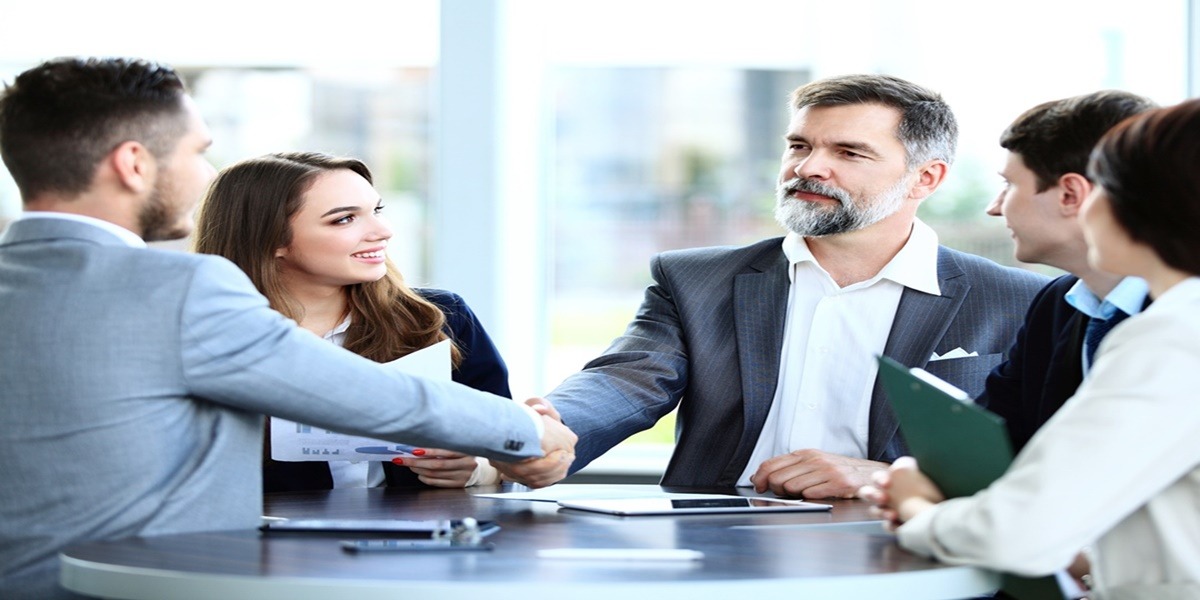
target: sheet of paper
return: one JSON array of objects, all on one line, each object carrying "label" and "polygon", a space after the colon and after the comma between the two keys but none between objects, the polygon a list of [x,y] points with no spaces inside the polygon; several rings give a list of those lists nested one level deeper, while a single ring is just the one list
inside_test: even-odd
[{"label": "sheet of paper", "polygon": [[620,499],[629,498],[673,498],[678,499],[689,498],[694,499],[726,497],[733,494],[697,494],[664,492],[656,485],[622,484],[558,484],[540,489],[520,492],[476,494],[476,497],[510,500],[520,500],[550,502],[557,502],[561,500]]},{"label": "sheet of paper", "polygon": [[[375,439],[344,434],[279,418],[271,417],[271,455],[274,460],[283,461],[360,461],[365,460],[386,461],[399,456],[410,456],[411,446]],[[449,339],[409,354],[387,364],[405,373],[446,381],[451,380],[451,357]]]}]

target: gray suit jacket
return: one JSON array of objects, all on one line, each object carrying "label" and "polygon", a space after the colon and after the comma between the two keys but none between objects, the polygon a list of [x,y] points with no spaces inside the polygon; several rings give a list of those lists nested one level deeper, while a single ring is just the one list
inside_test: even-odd
[{"label": "gray suit jacket", "polygon": [[[663,485],[733,486],[747,465],[771,406],[778,378],[789,287],[788,264],[780,237],[739,248],[705,248],[667,252],[652,259],[651,268],[654,280],[634,321],[606,352],[547,395],[579,438],[575,471],[629,436],[650,426],[679,405],[675,451],[662,481]],[[939,249],[938,274],[941,297],[904,289],[884,353],[908,366],[920,366],[976,396],[981,392],[986,377],[1010,346],[1031,299],[1048,278],[943,247]],[[869,459],[891,461],[905,453],[895,417],[877,381],[870,410]],[[934,352],[941,354],[959,347],[979,357],[927,362]]]},{"label": "gray suit jacket", "polygon": [[58,549],[74,541],[258,526],[261,513],[262,413],[338,430],[508,460],[540,455],[540,444],[533,420],[512,401],[455,384],[408,376],[327,343],[274,312],[238,267],[219,257],[128,247],[113,234],[88,224],[56,219],[30,219],[13,222],[0,238],[0,480],[0,597],[41,596],[55,580]]}]

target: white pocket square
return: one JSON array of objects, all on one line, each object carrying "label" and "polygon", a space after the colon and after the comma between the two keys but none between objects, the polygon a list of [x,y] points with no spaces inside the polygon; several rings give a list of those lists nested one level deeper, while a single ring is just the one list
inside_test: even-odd
[{"label": "white pocket square", "polygon": [[942,360],[956,359],[960,358],[975,357],[979,356],[977,352],[966,352],[962,347],[958,347],[939,356],[935,351],[929,360],[931,362]]}]

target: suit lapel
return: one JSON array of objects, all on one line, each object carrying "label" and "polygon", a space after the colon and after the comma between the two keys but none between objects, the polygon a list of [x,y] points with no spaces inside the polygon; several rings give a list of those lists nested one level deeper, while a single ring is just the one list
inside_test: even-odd
[{"label": "suit lapel", "polygon": [[749,266],[751,271],[734,276],[733,310],[742,393],[744,426],[740,440],[722,478],[736,480],[741,474],[757,442],[772,402],[778,380],[779,364],[782,348],[789,284],[788,261],[781,247],[775,247]]},{"label": "suit lapel", "polygon": [[[962,276],[963,272],[951,255],[939,246],[938,259],[938,276],[941,296],[934,296],[907,288],[902,293],[884,351],[885,355],[909,367],[924,367],[958,312],[971,286]],[[871,399],[868,450],[868,458],[879,461],[896,437],[898,422],[877,378]]]}]

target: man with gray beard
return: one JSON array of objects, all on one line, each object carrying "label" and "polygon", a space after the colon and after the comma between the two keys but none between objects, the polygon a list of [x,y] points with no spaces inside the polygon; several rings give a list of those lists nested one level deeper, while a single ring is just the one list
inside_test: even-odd
[{"label": "man with gray beard", "polygon": [[913,367],[921,367],[976,396],[1011,344],[1031,299],[1048,278],[939,246],[935,232],[914,217],[920,203],[942,184],[952,163],[957,137],[956,118],[938,94],[893,76],[851,75],[816,81],[795,90],[779,180],[776,216],[788,235],[739,248],[704,248],[662,253],[650,262],[654,280],[635,319],[608,350],[546,396],[568,426],[579,434],[573,472],[679,406],[676,448],[661,484],[677,486],[748,486],[790,497],[852,497],[874,471],[907,452],[894,416],[876,381],[876,355],[884,354]]},{"label": "man with gray beard", "polygon": [[[809,237],[820,237],[863,229],[898,211],[906,198],[908,190],[904,179],[898,180],[894,186],[869,203],[856,204],[846,191],[811,179],[801,179],[797,177],[779,183],[776,188],[777,202],[775,213],[776,220],[789,231]],[[798,192],[822,195],[836,200],[839,204],[827,207],[792,200],[791,195]]]}]

